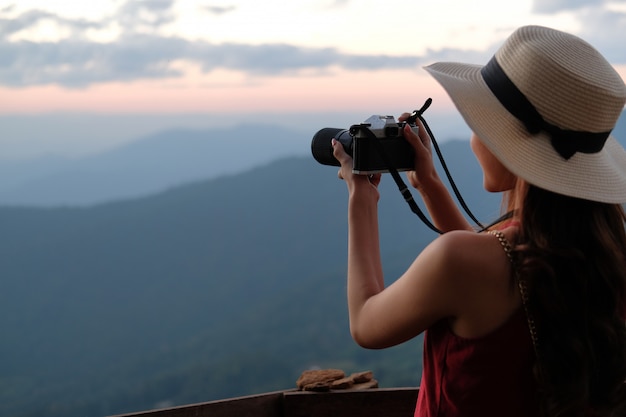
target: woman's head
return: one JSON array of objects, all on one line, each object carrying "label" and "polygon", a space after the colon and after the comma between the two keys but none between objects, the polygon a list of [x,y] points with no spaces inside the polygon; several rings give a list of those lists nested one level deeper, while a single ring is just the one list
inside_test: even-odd
[{"label": "woman's head", "polygon": [[516,29],[486,66],[455,63],[436,63],[426,68],[445,88],[470,127],[490,151],[511,173],[533,185],[564,195],[596,201],[611,203],[626,203],[626,152],[610,134],[626,103],[626,86],[612,66],[589,44],[577,37],[545,27],[529,26]]}]

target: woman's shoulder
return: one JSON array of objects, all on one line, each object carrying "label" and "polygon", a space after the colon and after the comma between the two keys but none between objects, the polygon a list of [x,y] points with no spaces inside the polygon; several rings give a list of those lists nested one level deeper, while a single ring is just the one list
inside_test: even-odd
[{"label": "woman's shoulder", "polygon": [[451,231],[442,235],[433,241],[426,250],[426,256],[432,256],[446,269],[448,273],[457,276],[470,277],[474,276],[478,279],[486,279],[490,277],[498,278],[510,273],[510,262],[503,243],[513,241],[516,232],[516,228],[508,228],[502,231],[503,240],[488,232],[479,233],[468,231]]},{"label": "woman's shoulder", "polygon": [[[493,247],[502,247],[502,242],[514,242],[519,228],[517,225],[512,225],[495,231],[489,231],[477,232],[465,230],[455,230],[443,234],[433,241],[445,248],[454,249],[465,248],[466,250],[477,249],[481,250],[484,246]],[[495,241],[499,245],[494,245]],[[501,239],[498,235],[502,237]]]},{"label": "woman's shoulder", "polygon": [[[462,230],[455,230],[443,234],[433,241],[431,245],[434,249],[441,251],[451,256],[459,256],[468,255],[474,257],[481,258],[486,255],[485,250],[490,252],[504,253],[502,244],[500,240],[497,236],[489,232],[477,232]],[[514,231],[508,229],[501,232],[505,242],[512,241]]]}]

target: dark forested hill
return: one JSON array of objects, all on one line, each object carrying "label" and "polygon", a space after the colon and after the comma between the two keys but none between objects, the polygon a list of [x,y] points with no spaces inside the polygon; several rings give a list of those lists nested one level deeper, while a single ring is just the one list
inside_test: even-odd
[{"label": "dark forested hill", "polygon": [[[85,208],[0,208],[0,328],[3,334],[0,349],[0,417],[37,416],[101,416],[162,406],[202,401],[293,387],[300,372],[311,367],[340,367],[348,372],[372,368],[382,386],[418,385],[422,347],[417,340],[386,351],[367,351],[356,346],[349,337],[345,301],[346,185],[336,177],[337,168],[318,165],[309,157],[284,159],[244,173],[191,184],[149,197]],[[381,245],[388,280],[394,279],[433,236],[410,211],[387,175],[380,189]],[[451,169],[470,206],[487,219],[497,214],[497,197],[484,194],[478,169],[466,142],[449,142],[443,148]]]}]

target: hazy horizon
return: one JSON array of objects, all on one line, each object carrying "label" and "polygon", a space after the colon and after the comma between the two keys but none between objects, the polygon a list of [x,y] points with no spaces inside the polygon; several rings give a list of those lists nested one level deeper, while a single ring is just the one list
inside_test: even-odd
[{"label": "hazy horizon", "polygon": [[[317,130],[326,127],[348,128],[352,124],[360,123],[373,114],[388,114],[396,117],[403,112],[397,109],[396,112],[330,112],[261,113],[229,114],[147,114],[109,114],[66,112],[51,113],[40,115],[0,115],[0,124],[4,130],[0,140],[0,161],[16,161],[31,160],[43,157],[81,158],[115,149],[164,131],[173,130],[202,130],[218,128],[229,128],[242,125],[274,125],[295,130],[312,137]],[[441,141],[452,139],[469,139],[469,130],[457,112],[440,112],[435,108],[427,111],[424,115],[437,139]],[[419,107],[417,102],[413,108],[405,108],[406,112]]]}]

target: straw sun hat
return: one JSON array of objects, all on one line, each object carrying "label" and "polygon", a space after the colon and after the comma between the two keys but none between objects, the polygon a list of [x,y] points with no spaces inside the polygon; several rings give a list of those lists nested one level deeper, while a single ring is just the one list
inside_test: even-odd
[{"label": "straw sun hat", "polygon": [[623,110],[626,99],[626,86],[612,66],[588,43],[572,35],[544,27],[528,26],[516,30],[505,42],[486,66],[447,62],[436,63],[425,68],[445,89],[471,129],[491,151],[510,171],[534,185],[558,193],[574,197],[609,203],[626,203],[626,152],[610,133]]}]

